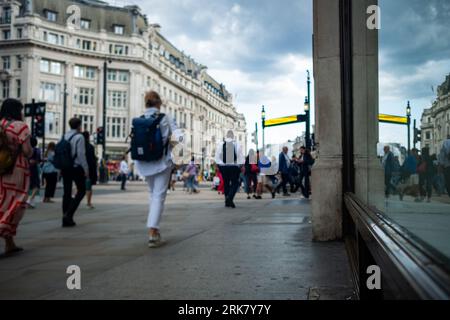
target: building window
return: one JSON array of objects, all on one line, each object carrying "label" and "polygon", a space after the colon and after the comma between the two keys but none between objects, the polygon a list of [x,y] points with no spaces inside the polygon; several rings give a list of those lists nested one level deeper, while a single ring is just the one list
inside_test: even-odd
[{"label": "building window", "polygon": [[16,55],[16,63],[17,69],[22,69],[22,58],[19,54],[17,57]]},{"label": "building window", "polygon": [[114,48],[114,54],[119,55],[124,55],[124,46],[122,45],[115,45]]},{"label": "building window", "polygon": [[57,13],[53,11],[49,10],[45,10],[45,16],[48,21],[56,22],[57,18]]},{"label": "building window", "polygon": [[112,69],[108,69],[108,80],[112,82],[116,82],[127,83],[129,82],[129,73],[128,71]]},{"label": "building window", "polygon": [[23,37],[23,30],[22,28],[18,28],[17,31],[17,37],[18,39],[22,39]]},{"label": "building window", "polygon": [[124,26],[120,25],[114,25],[114,33],[119,35],[123,35],[124,33]]},{"label": "building window", "polygon": [[108,106],[111,108],[127,108],[127,93],[128,92],[124,91],[110,90],[112,91],[108,91]]},{"label": "building window", "polygon": [[80,119],[82,122],[82,130],[90,133],[94,132],[94,116],[90,115],[75,115],[75,117]]},{"label": "building window", "polygon": [[127,135],[127,120],[126,118],[116,117],[107,117],[107,136],[108,138],[119,139],[125,139]]},{"label": "building window", "polygon": [[90,20],[82,19],[81,19],[80,23],[81,29],[85,29],[86,30],[90,29],[91,22]]},{"label": "building window", "polygon": [[60,114],[58,113],[50,112],[46,112],[45,123],[46,121],[46,134],[53,135],[59,135],[60,133]]},{"label": "building window", "polygon": [[43,82],[40,86],[40,100],[52,103],[59,103],[61,94],[60,85],[58,84]]},{"label": "building window", "polygon": [[85,50],[91,50],[92,46],[92,45],[91,41],[85,40],[83,40],[82,43],[82,49]]},{"label": "building window", "polygon": [[6,40],[10,40],[11,38],[11,31],[9,30],[4,30],[3,33],[3,39]]},{"label": "building window", "polygon": [[3,99],[5,99],[9,98],[10,88],[10,84],[9,80],[4,80],[6,81],[2,81],[2,95]]},{"label": "building window", "polygon": [[431,139],[431,133],[430,132],[426,132],[426,139],[429,140]]},{"label": "building window", "polygon": [[6,24],[7,24],[11,23],[11,8],[9,7],[5,7],[4,9],[3,7],[3,12],[2,16],[0,20],[1,23]]},{"label": "building window", "polygon": [[76,65],[74,68],[74,75],[76,78],[91,79],[95,79],[96,71],[94,67],[84,66],[80,65]]},{"label": "building window", "polygon": [[11,69],[11,64],[10,60],[11,62],[10,56],[4,56],[3,58],[2,56],[3,64],[3,70],[7,70]]},{"label": "building window", "polygon": [[76,88],[74,96],[74,103],[81,106],[93,106],[94,104],[94,89],[92,88]]},{"label": "building window", "polygon": [[46,31],[44,31],[43,34],[44,41],[54,45],[64,45],[64,36],[60,36],[57,34],[53,33],[49,33]]},{"label": "building window", "polygon": [[62,64],[59,62],[52,61],[44,59],[41,59],[40,66],[40,71],[44,73],[61,74],[62,72]]},{"label": "building window", "polygon": [[16,94],[17,98],[21,98],[21,80],[16,80]]}]

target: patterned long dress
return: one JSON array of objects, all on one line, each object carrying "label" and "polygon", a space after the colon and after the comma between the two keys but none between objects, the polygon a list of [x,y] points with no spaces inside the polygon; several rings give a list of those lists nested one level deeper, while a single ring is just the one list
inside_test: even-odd
[{"label": "patterned long dress", "polygon": [[[20,151],[12,174],[0,176],[0,237],[6,238],[15,236],[18,225],[24,215],[30,180],[30,176],[28,159]],[[6,128],[6,133],[11,147],[16,150],[30,138],[28,126],[23,122],[15,121]],[[4,128],[8,125],[9,121],[2,119],[0,125]]]}]

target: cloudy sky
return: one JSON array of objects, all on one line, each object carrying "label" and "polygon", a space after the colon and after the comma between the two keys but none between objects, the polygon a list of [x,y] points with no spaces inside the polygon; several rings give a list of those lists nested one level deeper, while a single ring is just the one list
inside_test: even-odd
[{"label": "cloudy sky", "polygon": [[[216,80],[225,84],[226,88],[234,94],[237,110],[245,114],[250,132],[254,132],[255,122],[261,123],[260,114],[262,105],[266,106],[267,117],[278,117],[303,113],[304,98],[306,94],[306,69],[312,69],[312,0],[155,0],[134,0],[148,16],[150,22],[161,23],[162,33],[175,45],[190,55],[198,62],[208,66],[208,71]],[[304,131],[304,125],[290,125],[292,126],[271,129],[266,132],[266,143],[282,142],[293,139]]]},{"label": "cloudy sky", "polygon": [[[303,103],[306,92],[306,69],[312,70],[312,0],[134,0],[128,2],[138,4],[148,16],[150,21],[160,23],[162,27],[162,32],[170,41],[200,62],[208,66],[210,74],[225,85],[235,96],[236,109],[245,114],[251,133],[257,120],[260,125],[260,107],[265,104],[268,118],[297,114],[303,112]],[[430,105],[435,96],[432,90],[444,81],[445,75],[450,73],[450,0],[380,0],[382,27],[380,34],[380,112],[401,115],[405,113],[407,100],[411,100],[414,112],[413,117],[419,119],[424,108]],[[293,139],[304,131],[304,124],[268,129],[266,135],[266,143],[278,143]],[[406,128],[389,125],[380,125],[380,142],[406,142]]]},{"label": "cloudy sky", "polygon": [[[381,12],[382,12],[380,36],[380,112],[399,115],[404,115],[407,101],[411,100],[413,111],[413,117],[420,123],[421,114],[424,108],[429,108],[432,102],[436,97],[436,87],[444,82],[446,75],[450,75],[450,0],[380,0]],[[406,144],[406,130],[390,125],[382,124],[380,128],[380,142],[401,142]]]}]

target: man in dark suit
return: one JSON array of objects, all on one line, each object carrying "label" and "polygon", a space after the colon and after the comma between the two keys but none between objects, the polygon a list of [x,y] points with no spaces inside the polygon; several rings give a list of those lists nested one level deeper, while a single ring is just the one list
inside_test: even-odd
[{"label": "man in dark suit", "polygon": [[279,171],[281,174],[282,183],[279,185],[277,189],[282,188],[284,197],[285,196],[290,196],[290,195],[287,191],[287,184],[290,180],[289,175],[289,170],[291,161],[290,160],[288,156],[288,147],[283,147],[282,151],[279,156]]}]

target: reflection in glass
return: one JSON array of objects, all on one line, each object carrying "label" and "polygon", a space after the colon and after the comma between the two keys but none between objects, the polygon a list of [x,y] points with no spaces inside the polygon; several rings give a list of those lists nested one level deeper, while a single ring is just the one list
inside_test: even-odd
[{"label": "reflection in glass", "polygon": [[[372,203],[385,214],[429,246],[433,247],[449,259],[450,255],[450,35],[450,2],[445,0],[400,0],[396,1],[380,0],[380,6],[383,13],[383,21],[380,36],[379,56],[380,60],[379,73],[380,97],[379,112],[405,117],[405,106],[410,102],[406,111],[406,116],[411,115],[411,127],[409,131],[402,125],[380,123],[378,154],[384,177],[371,176],[372,181],[384,179],[384,201],[377,201],[380,195],[375,192],[368,192]],[[411,152],[407,150],[411,144]]]}]

